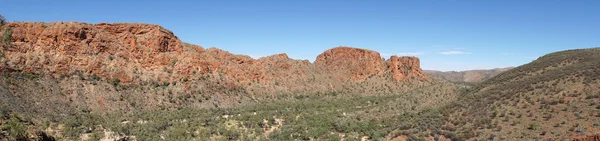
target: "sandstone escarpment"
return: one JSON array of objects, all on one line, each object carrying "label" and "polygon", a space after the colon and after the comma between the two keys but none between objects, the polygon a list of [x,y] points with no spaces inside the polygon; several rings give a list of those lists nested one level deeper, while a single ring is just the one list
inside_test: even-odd
[{"label": "sandstone escarpment", "polygon": [[[316,59],[315,64],[319,66],[323,66],[331,73],[339,73],[343,76],[349,76],[350,79],[356,81],[363,81],[369,77],[375,75],[379,75],[384,72],[386,68],[384,62],[379,53],[374,51],[363,49],[354,48],[346,47],[338,47],[336,48],[330,49],[319,55]],[[342,80],[347,77],[341,77]]]},{"label": "sandstone escarpment", "polygon": [[[126,109],[162,109],[188,107],[231,107],[246,103],[271,101],[277,99],[301,98],[316,96],[333,96],[345,93],[364,95],[372,95],[397,93],[429,83],[420,69],[418,59],[413,57],[392,57],[386,61],[376,51],[349,47],[339,47],[328,50],[317,57],[315,62],[291,59],[285,54],[278,54],[255,59],[245,55],[238,55],[216,48],[206,48],[180,41],[174,33],[157,25],[145,24],[117,23],[109,24],[105,23],[93,24],[74,22],[37,23],[21,22],[6,24],[0,28],[0,34],[12,33],[8,41],[0,41],[0,73],[15,77],[18,83],[0,80],[0,89],[5,88],[11,90],[0,94],[8,98],[0,101],[5,102],[14,101],[33,106],[62,105],[67,108],[46,109],[49,113],[67,109],[71,111],[83,107],[105,112],[118,111]],[[42,77],[27,80],[21,79],[31,74]]]},{"label": "sandstone escarpment", "polygon": [[3,70],[11,70],[19,72],[45,74],[56,77],[75,74],[108,80],[117,80],[121,83],[133,83],[150,81],[157,82],[170,82],[212,73],[223,74],[240,83],[272,84],[276,81],[293,81],[294,86],[323,75],[321,79],[333,79],[345,81],[361,82],[373,77],[391,75],[394,80],[403,81],[409,78],[416,78],[422,80],[426,77],[420,68],[418,58],[410,57],[398,57],[394,56],[386,61],[376,51],[347,47],[339,47],[328,50],[318,56],[314,64],[306,60],[296,60],[289,58],[285,53],[261,58],[257,60],[244,55],[237,55],[215,48],[205,49],[199,46],[181,42],[172,32],[157,25],[121,23],[109,24],[105,23],[93,24],[74,22],[36,23],[23,22],[25,23],[10,23],[3,27],[4,30],[11,29],[13,33],[9,45],[3,48],[3,62],[0,66]]},{"label": "sandstone escarpment", "polygon": [[183,52],[184,44],[171,32],[157,25],[120,23],[116,24],[91,24],[72,22],[59,22],[55,23],[9,23],[5,28],[13,31],[11,45],[4,48],[5,62],[3,68],[15,69],[19,71],[48,74],[56,76],[78,72],[110,79],[118,79],[122,82],[133,82],[135,74],[147,74],[152,73],[165,78],[166,74],[154,73],[152,71],[160,71],[165,66],[171,65]]},{"label": "sandstone escarpment", "polygon": [[307,79],[309,73],[313,73],[312,64],[307,60],[295,60],[290,58],[284,53],[278,54],[260,58],[258,60],[263,68],[265,68],[268,76],[270,76],[268,80],[280,81],[284,81],[286,79]]},{"label": "sandstone escarpment", "polygon": [[402,81],[406,80],[410,78],[425,79],[426,77],[425,73],[421,70],[420,65],[420,61],[418,58],[414,57],[405,57],[392,56],[385,62],[387,62],[388,68],[390,72],[391,72],[394,79],[398,81]]},{"label": "sandstone escarpment", "polygon": [[319,66],[324,66],[331,74],[341,74],[342,78],[346,78],[343,76],[349,76],[350,79],[356,81],[363,81],[370,77],[382,75],[386,73],[390,73],[395,81],[404,81],[411,78],[423,80],[427,77],[420,67],[420,62],[418,58],[414,57],[404,57],[392,56],[385,62],[378,52],[364,49],[345,47],[338,47],[326,51],[317,57],[315,64]]}]

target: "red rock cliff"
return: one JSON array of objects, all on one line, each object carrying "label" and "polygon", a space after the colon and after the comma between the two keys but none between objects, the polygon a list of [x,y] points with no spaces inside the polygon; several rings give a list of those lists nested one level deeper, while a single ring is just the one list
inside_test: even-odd
[{"label": "red rock cliff", "polygon": [[422,79],[426,77],[419,67],[419,59],[412,57],[398,57],[394,56],[386,61],[376,51],[347,47],[339,47],[328,50],[318,56],[313,64],[305,60],[292,60],[285,54],[274,55],[256,60],[244,55],[237,55],[215,48],[205,49],[199,46],[181,42],[172,32],[157,25],[122,23],[108,24],[104,23],[92,24],[73,22],[38,23],[25,22],[21,23],[9,23],[1,28],[3,33],[10,28],[13,32],[9,46],[3,46],[0,70],[7,70],[45,74],[55,76],[70,75],[77,73],[87,76],[97,76],[102,79],[109,80],[117,79],[124,83],[134,83],[141,81],[167,82],[210,73],[222,73],[241,83],[256,82],[270,85],[274,81],[288,81],[296,83],[304,83],[307,78],[315,79],[315,76],[328,76],[342,80],[363,81],[371,77],[391,73],[395,80],[402,81],[412,77]]},{"label": "red rock cliff", "polygon": [[403,56],[403,57],[392,56],[385,62],[387,62],[388,68],[392,75],[395,80],[400,81],[406,80],[410,78],[414,78],[423,80],[423,79],[427,77],[420,67],[420,62],[419,58]]},{"label": "red rock cliff", "polygon": [[330,49],[321,54],[316,58],[315,63],[316,65],[325,66],[329,72],[334,73],[340,73],[349,76],[349,78],[355,81],[363,81],[370,76],[374,75],[378,75],[384,72],[386,68],[384,62],[379,53],[374,51],[363,49],[354,48],[346,47],[335,47],[337,48]]},{"label": "red rock cliff", "polygon": [[347,47],[338,47],[336,48],[330,49],[319,55],[315,61],[316,66],[317,65],[325,66],[331,73],[341,73],[346,76],[355,81],[363,81],[368,78],[374,76],[381,75],[385,73],[391,73],[394,80],[400,81],[404,81],[410,78],[413,78],[422,80],[427,77],[420,67],[420,62],[418,58],[414,57],[403,57],[391,56],[391,58],[386,61],[383,60],[378,52],[362,49]]}]

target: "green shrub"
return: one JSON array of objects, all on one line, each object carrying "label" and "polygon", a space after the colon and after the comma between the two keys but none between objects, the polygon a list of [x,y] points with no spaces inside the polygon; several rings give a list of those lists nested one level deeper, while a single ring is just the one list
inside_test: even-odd
[{"label": "green shrub", "polygon": [[10,114],[10,108],[9,110],[8,105],[4,104],[5,105],[0,106],[0,118],[7,119],[9,118]]},{"label": "green shrub", "polygon": [[12,29],[8,29],[4,31],[2,36],[2,40],[5,45],[7,46],[11,46],[10,41],[11,43],[12,37],[13,32]]},{"label": "green shrub", "polygon": [[172,140],[190,140],[192,136],[191,135],[188,131],[186,131],[184,127],[179,127],[177,128],[172,128],[169,130],[167,130],[166,137],[167,139]]},{"label": "green shrub", "polygon": [[62,122],[65,126],[64,136],[68,137],[77,138],[79,135],[85,132],[92,131],[94,130],[96,126],[101,124],[105,122],[103,118],[99,115],[87,113],[83,113],[71,117]]},{"label": "green shrub", "polygon": [[26,135],[26,127],[21,123],[16,120],[9,120],[2,126],[2,130],[6,131],[8,133],[9,137],[13,139],[14,140],[26,140],[27,136]]},{"label": "green shrub", "polygon": [[578,118],[576,119],[583,119],[583,118],[579,112],[575,112],[574,115],[576,117]]},{"label": "green shrub", "polygon": [[580,133],[584,133],[585,131],[583,127],[578,127],[577,131],[575,132]]},{"label": "green shrub", "polygon": [[0,27],[4,25],[6,23],[6,19],[1,15],[0,16]]},{"label": "green shrub", "polygon": [[110,82],[113,86],[117,87],[120,83],[120,79],[116,78],[113,78]]},{"label": "green shrub", "polygon": [[533,123],[528,125],[527,129],[532,130],[538,130],[540,125],[538,124],[540,123],[535,122]]},{"label": "green shrub", "polygon": [[96,81],[100,80],[100,77],[98,75],[94,74],[93,73],[91,77],[92,79],[92,80]]}]

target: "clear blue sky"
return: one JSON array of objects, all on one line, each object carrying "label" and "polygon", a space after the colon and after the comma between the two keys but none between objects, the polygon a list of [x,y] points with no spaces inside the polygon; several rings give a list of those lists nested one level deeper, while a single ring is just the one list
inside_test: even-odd
[{"label": "clear blue sky", "polygon": [[245,54],[256,57],[285,52],[292,58],[313,60],[319,54],[327,49],[342,45],[376,50],[386,57],[392,54],[405,55],[415,55],[421,58],[422,69],[449,70],[483,69],[521,65],[527,63],[542,55],[560,50],[595,47],[600,46],[600,0],[565,1],[561,0],[480,0],[468,1],[420,0],[416,1],[402,0],[377,1],[363,0],[282,0],[260,1],[241,0],[237,1],[223,0],[193,1],[123,1],[51,0],[1,0],[0,5],[0,13],[11,21],[78,21],[94,23],[105,22],[139,22],[157,24],[171,30],[183,41],[207,47],[215,47],[239,54]]}]

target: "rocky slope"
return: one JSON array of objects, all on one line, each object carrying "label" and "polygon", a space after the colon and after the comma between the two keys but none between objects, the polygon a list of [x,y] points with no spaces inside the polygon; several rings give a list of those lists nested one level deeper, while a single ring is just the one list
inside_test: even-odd
[{"label": "rocky slope", "polygon": [[[285,99],[301,95],[313,95],[322,96],[334,93],[373,95],[396,93],[429,84],[429,79],[421,69],[418,58],[393,56],[386,61],[379,53],[370,50],[348,47],[338,47],[330,49],[319,55],[314,63],[304,60],[293,60],[284,53],[256,59],[243,55],[237,55],[215,48],[205,48],[180,41],[172,32],[157,25],[125,23],[109,23],[92,24],[76,22],[56,22],[52,23],[30,22],[7,23],[1,27],[0,34],[10,37],[2,41],[0,64],[0,71],[10,77],[5,77],[2,88],[8,92],[3,96],[19,102],[28,103],[23,105],[51,105],[57,102],[71,108],[58,108],[46,111],[50,112],[58,110],[87,108],[105,111],[121,111],[133,108],[140,109],[161,109],[179,107],[229,107],[249,103],[262,102],[280,98]],[[45,99],[37,99],[40,94],[47,94]],[[27,110],[26,106],[18,109]],[[35,78],[30,80],[22,78]],[[50,101],[46,99],[58,99]]]},{"label": "rocky slope", "polygon": [[524,140],[572,140],[582,136],[588,136],[593,140],[600,130],[600,112],[600,80],[596,79],[600,76],[600,48],[561,51],[545,55],[530,63],[514,68],[489,79],[471,88],[453,104],[444,108],[446,113],[447,123],[459,136],[474,137],[478,140],[489,139]]}]

